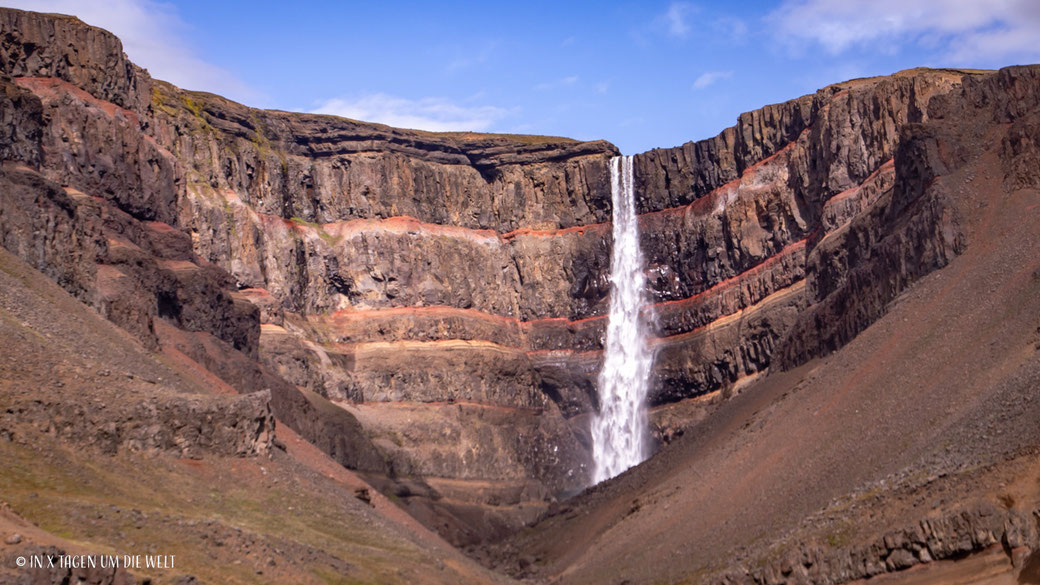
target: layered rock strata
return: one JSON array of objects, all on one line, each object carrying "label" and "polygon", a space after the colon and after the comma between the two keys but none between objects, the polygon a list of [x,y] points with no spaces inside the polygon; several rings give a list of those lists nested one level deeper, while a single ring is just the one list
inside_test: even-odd
[{"label": "layered rock strata", "polygon": [[[683,409],[704,419],[648,462],[567,502],[537,525],[507,541],[495,560],[529,578],[537,576],[569,583],[691,581],[716,582],[725,573],[733,583],[841,583],[930,564],[883,581],[918,582],[1033,580],[1036,574],[1036,436],[1027,422],[1035,413],[1038,365],[1035,334],[1040,270],[1036,254],[1038,201],[1035,141],[1028,138],[1040,105],[1040,67],[1030,66],[965,77],[958,86],[929,100],[926,122],[904,126],[894,155],[891,184],[883,164],[871,183],[838,193],[823,210],[830,226],[806,237],[801,309],[775,348],[767,375],[741,384],[739,394],[726,401],[726,393],[656,411],[666,421]],[[837,353],[784,372],[776,371],[840,348]],[[978,498],[989,502],[979,507],[963,505]]]},{"label": "layered rock strata", "polygon": [[[172,347],[248,390],[271,389],[274,413],[347,464],[414,484],[434,502],[441,486],[453,495],[439,499],[459,542],[481,537],[461,527],[476,504],[516,523],[553,497],[588,482],[587,414],[598,406],[595,391],[609,290],[610,208],[608,160],[618,152],[611,144],[546,137],[419,132],[325,116],[259,110],[154,80],[126,59],[116,38],[74,20],[3,9],[2,69],[4,196],[0,202],[1,243],[154,348]],[[642,242],[657,313],[657,363],[651,401],[658,406],[720,390],[778,364],[793,365],[839,346],[883,312],[887,302],[914,279],[948,261],[962,246],[955,216],[934,191],[920,189],[942,148],[911,130],[938,114],[936,97],[974,85],[984,74],[947,70],[912,70],[889,77],[850,81],[744,115],[717,137],[635,156]]]},{"label": "layered rock strata", "polygon": [[[144,131],[149,125],[145,110],[152,82],[146,73],[128,62],[117,39],[74,19],[4,9],[0,13],[6,37],[0,43],[4,57],[0,110],[5,127],[4,158],[0,172],[0,243],[137,338],[147,349],[158,350],[169,343],[160,331],[187,332],[211,341],[221,362],[243,360],[259,370],[255,360],[259,336],[258,309],[237,292],[229,273],[195,255],[189,234],[174,225],[181,169],[175,158]],[[239,449],[239,441],[216,426],[164,430],[145,421],[177,419],[181,411],[202,415],[211,406],[160,399],[121,413],[85,407],[82,414],[97,425],[67,427],[77,441],[167,451],[186,444],[212,442],[211,452],[258,451],[250,447]],[[245,417],[270,417],[270,412],[319,444],[323,441],[350,446],[341,462],[383,471],[383,459],[364,455],[371,445],[349,413],[318,408],[289,383],[245,384],[233,368],[225,368],[226,381],[245,393],[266,390],[256,404],[237,413]],[[44,404],[24,412],[25,417],[54,415]],[[125,430],[105,431],[114,420],[124,421]],[[228,405],[211,407],[235,413]],[[143,428],[129,423],[138,416]],[[183,419],[192,426],[193,415]]]}]

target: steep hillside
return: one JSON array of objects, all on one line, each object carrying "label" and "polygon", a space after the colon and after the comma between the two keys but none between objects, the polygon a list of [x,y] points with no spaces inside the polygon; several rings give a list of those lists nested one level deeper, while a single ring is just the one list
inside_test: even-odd
[{"label": "steep hillside", "polygon": [[[155,354],[5,250],[0,250],[0,373],[0,535],[0,583],[84,582],[95,583],[248,583],[416,583],[501,583],[509,581],[476,566],[333,460],[272,419],[268,392],[242,395],[172,348]],[[17,568],[15,558],[42,554],[174,555],[173,568],[123,571]]]}]

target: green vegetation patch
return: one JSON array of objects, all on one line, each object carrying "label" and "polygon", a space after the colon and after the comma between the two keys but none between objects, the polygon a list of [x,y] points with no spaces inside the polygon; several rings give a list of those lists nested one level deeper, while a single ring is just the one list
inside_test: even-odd
[{"label": "green vegetation patch", "polygon": [[175,95],[157,85],[153,87],[151,103],[154,109],[174,118],[178,118],[182,112],[191,116],[195,121],[197,129],[207,133],[215,134],[216,130],[209,121],[204,110],[204,102],[193,97],[188,92],[180,91]]},{"label": "green vegetation patch", "polygon": [[330,246],[334,246],[340,242],[343,238],[343,236],[333,236],[325,231],[322,225],[316,222],[306,220],[297,216],[294,216],[289,219],[294,224],[307,227],[313,229],[324,242]]}]

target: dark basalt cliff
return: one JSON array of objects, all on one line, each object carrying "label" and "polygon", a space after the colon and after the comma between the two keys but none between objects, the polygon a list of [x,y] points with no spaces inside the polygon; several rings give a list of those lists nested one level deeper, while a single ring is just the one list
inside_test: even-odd
[{"label": "dark basalt cliff", "polygon": [[[719,396],[664,404],[654,413],[671,443],[645,463],[554,507],[535,525],[514,535],[489,553],[489,563],[522,578],[572,584],[689,582],[757,585],[836,584],[877,578],[884,583],[1026,583],[1037,580],[1038,435],[1032,422],[1038,415],[1040,280],[1040,179],[1035,138],[1040,107],[1040,67],[1028,66],[960,76],[887,135],[890,158],[848,180],[833,170],[819,176],[839,177],[811,204],[802,172],[855,165],[812,156],[817,124],[837,121],[821,115],[793,142],[743,172],[738,182],[715,189],[683,208],[688,219],[675,242],[691,234],[713,245],[703,261],[667,265],[697,276],[709,269],[708,286],[692,298],[659,304],[662,328],[685,328],[688,319],[701,328],[661,339],[657,365],[666,401],[723,385]],[[844,111],[871,111],[874,120],[884,109],[846,105],[875,102],[881,88],[901,86],[903,76],[931,79],[935,88],[949,72],[913,72],[886,79],[849,82],[823,92]],[[852,128],[835,127],[821,134],[870,135],[868,117],[843,117]],[[767,375],[745,376],[766,364]],[[717,214],[714,224],[702,219],[710,210]],[[863,158],[849,147],[848,160]]]},{"label": "dark basalt cliff", "polygon": [[[0,243],[153,349],[176,350],[243,392],[270,389],[274,415],[342,462],[399,495],[414,514],[461,544],[508,531],[540,514],[554,497],[588,483],[588,415],[596,406],[595,388],[609,291],[611,144],[534,136],[419,132],[326,116],[260,110],[158,81],[128,61],[116,37],[74,19],[2,9],[0,48]],[[1005,105],[1008,121],[1032,106],[1036,91],[1013,93],[1009,87],[1036,88],[1036,68],[1014,68],[993,73],[925,69],[837,84],[805,97],[750,112],[715,138],[635,156],[642,238],[658,320],[653,405],[663,406],[731,387],[769,368],[788,368],[841,346],[883,313],[888,302],[915,279],[947,263],[964,245],[956,213],[930,179],[956,162],[957,152],[921,124],[948,116],[946,94],[985,102],[995,90],[1020,98]],[[1011,151],[1036,127],[1017,128]],[[1013,164],[1029,166],[1030,150]]]}]

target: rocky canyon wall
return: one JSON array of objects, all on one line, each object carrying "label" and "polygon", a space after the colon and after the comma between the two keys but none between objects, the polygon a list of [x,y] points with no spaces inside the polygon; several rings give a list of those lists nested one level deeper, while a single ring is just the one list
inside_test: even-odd
[{"label": "rocky canyon wall", "polygon": [[242,392],[271,391],[263,406],[320,445],[331,434],[337,442],[351,444],[338,459],[346,465],[384,469],[384,464],[352,416],[326,416],[294,387],[262,371],[256,360],[260,331],[257,308],[235,290],[229,273],[196,255],[189,235],[176,226],[176,202],[182,180],[179,162],[148,135],[147,101],[153,81],[126,59],[118,39],[73,18],[2,9],[0,19],[5,35],[0,45],[4,63],[0,115],[4,125],[3,159],[0,175],[0,243],[130,333],[150,350],[192,353]]},{"label": "rocky canyon wall", "polygon": [[[537,516],[553,497],[588,483],[588,414],[598,405],[593,381],[600,362],[609,289],[611,144],[547,137],[410,131],[335,117],[261,110],[157,81],[127,60],[116,37],[73,19],[3,9],[0,13],[2,191],[0,225],[2,244],[153,348],[171,348],[194,359],[243,392],[271,388],[274,414],[348,466],[366,470],[409,505],[412,512],[461,544],[503,532]],[[929,169],[948,155],[919,125],[941,114],[940,97],[994,76],[953,70],[911,70],[890,77],[855,80],[746,114],[715,138],[636,155],[637,207],[653,302],[659,315],[652,403],[662,406],[722,389],[771,367],[794,365],[841,345],[880,314],[889,300],[916,277],[942,265],[962,246],[956,218],[938,190],[927,188]]]}]

